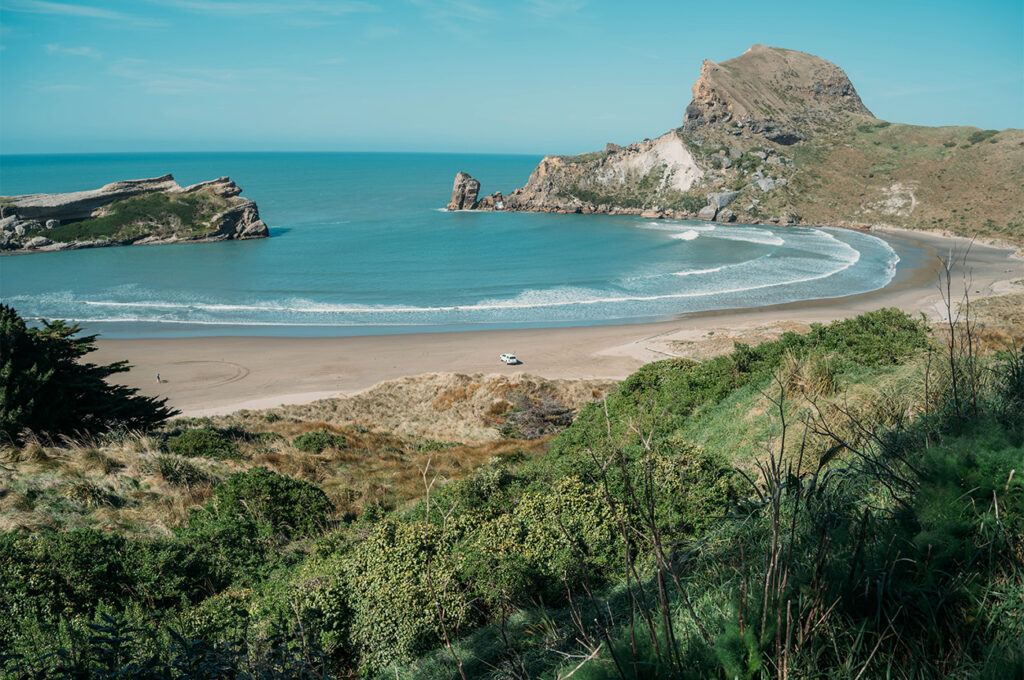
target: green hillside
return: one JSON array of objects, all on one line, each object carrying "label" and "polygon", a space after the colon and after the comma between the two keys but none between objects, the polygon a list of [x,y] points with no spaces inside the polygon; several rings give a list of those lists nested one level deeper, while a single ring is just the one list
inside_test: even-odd
[{"label": "green hillside", "polygon": [[[2,508],[6,531],[0,535],[0,646],[5,677],[669,678],[1017,677],[1024,669],[1024,481],[1024,361],[998,324],[954,327],[954,341],[896,310],[881,310],[704,361],[667,360],[646,365],[552,440],[453,445],[271,418],[240,431],[187,420],[139,435],[107,435],[89,442],[57,444],[24,435],[4,448]],[[360,479],[372,480],[391,464],[406,480],[386,502],[351,504]],[[20,513],[37,517],[35,526],[10,521]]]}]

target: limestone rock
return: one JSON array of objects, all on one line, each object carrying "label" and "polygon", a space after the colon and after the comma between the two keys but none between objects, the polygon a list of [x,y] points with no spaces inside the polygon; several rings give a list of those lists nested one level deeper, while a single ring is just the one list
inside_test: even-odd
[{"label": "limestone rock", "polygon": [[654,209],[648,209],[641,212],[640,217],[646,219],[662,219],[666,216],[662,211]]},{"label": "limestone rock", "polygon": [[154,214],[152,221],[140,220],[135,224],[156,233],[144,233],[124,239],[116,234],[93,241],[54,244],[44,237],[38,236],[23,244],[27,250],[44,248],[48,250],[142,243],[166,243],[170,242],[261,238],[270,235],[267,226],[260,218],[256,204],[252,200],[240,197],[241,189],[226,176],[181,188],[170,174],[159,177],[111,183],[95,190],[56,194],[39,194],[5,197],[3,223],[9,230],[8,247],[16,246],[15,241],[35,229],[49,230],[66,223],[110,214],[113,202],[151,194],[189,194],[202,192],[220,211],[211,218],[198,217],[191,229],[183,231],[180,218]]},{"label": "limestone rock", "polygon": [[241,194],[241,189],[227,176],[195,184],[181,189],[181,193],[193,193],[204,190],[208,190],[215,195],[225,198],[234,197]]},{"label": "limestone rock", "polygon": [[481,210],[504,210],[505,205],[504,198],[501,192],[494,192],[494,193],[479,200],[476,204],[476,209]]},{"label": "limestone rock", "polygon": [[217,225],[216,236],[228,239],[242,239],[261,238],[269,236],[268,226],[260,219],[256,203],[247,199],[241,199],[245,202],[236,204],[227,210],[220,213],[211,220],[211,224]]},{"label": "limestone rock", "polygon": [[718,208],[723,208],[733,202],[739,193],[735,191],[726,191],[724,192],[712,193],[708,195],[708,204]]},{"label": "limestone rock", "polygon": [[732,210],[726,209],[721,209],[718,213],[715,219],[719,222],[726,223],[730,223],[735,221],[736,217]]},{"label": "limestone rock", "polygon": [[702,208],[697,214],[697,219],[704,221],[710,221],[714,220],[717,212],[717,208],[713,205],[709,205]]},{"label": "limestone rock", "polygon": [[768,192],[773,190],[776,188],[776,184],[774,180],[769,178],[763,178],[756,181],[757,185],[762,192]]},{"label": "limestone rock", "polygon": [[143,194],[181,190],[171,174],[162,177],[115,182],[94,190],[54,194],[36,194],[10,197],[11,201],[9,206],[20,219],[54,219],[63,222],[91,217],[94,211],[115,201]]},{"label": "limestone rock", "polygon": [[505,196],[506,209],[580,213],[585,211],[613,213],[616,208],[623,208],[626,214],[639,214],[639,210],[632,207],[617,206],[608,201],[600,201],[606,206],[603,210],[576,196],[574,192],[584,190],[591,194],[611,197],[637,192],[640,178],[645,178],[652,186],[645,198],[650,206],[661,204],[661,197],[671,200],[686,192],[704,176],[705,172],[685,142],[675,130],[660,137],[630,144],[612,153],[588,154],[581,156],[548,156],[541,160],[523,187]]},{"label": "limestone rock", "polygon": [[447,205],[447,209],[452,211],[472,209],[476,207],[477,199],[480,188],[480,182],[469,175],[468,173],[459,171],[456,176],[453,187],[451,198]]}]

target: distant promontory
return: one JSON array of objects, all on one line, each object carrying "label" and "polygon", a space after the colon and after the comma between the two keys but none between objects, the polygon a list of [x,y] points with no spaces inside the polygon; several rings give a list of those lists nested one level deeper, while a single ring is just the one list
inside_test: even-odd
[{"label": "distant promontory", "polygon": [[884,226],[953,232],[1024,242],[1024,130],[986,130],[970,127],[927,127],[897,124],[877,119],[863,103],[844,70],[819,56],[756,44],[740,56],[718,63],[706,60],[693,87],[693,100],[680,115],[680,126],[658,137],[622,145],[608,143],[603,150],[575,156],[547,156],[540,162],[524,186],[508,194],[480,192],[480,182],[463,171],[456,176],[448,210],[514,210],[573,213],[626,214],[748,223],[821,224],[866,228]]},{"label": "distant promontory", "polygon": [[227,177],[182,187],[168,174],[160,177],[115,182],[94,190],[65,193],[0,196],[0,252],[35,252],[112,246],[236,240],[267,237],[270,231],[261,219],[255,202],[240,196],[241,189]]}]

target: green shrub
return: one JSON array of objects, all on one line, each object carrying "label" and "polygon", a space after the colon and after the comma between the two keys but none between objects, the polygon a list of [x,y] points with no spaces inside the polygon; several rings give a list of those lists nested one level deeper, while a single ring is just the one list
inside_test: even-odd
[{"label": "green shrub", "polygon": [[297,449],[308,453],[319,454],[328,449],[340,450],[346,447],[347,441],[344,436],[333,434],[322,430],[310,432],[300,435],[294,439],[293,444]]},{"label": "green shrub", "polygon": [[447,624],[453,632],[468,622],[473,615],[470,595],[457,576],[460,555],[451,550],[439,527],[426,523],[384,521],[363,541],[358,544],[344,564],[351,618],[348,623],[350,642],[365,669],[380,669],[395,661],[409,661],[437,644],[440,637],[438,602],[446,612]]},{"label": "green shrub", "polygon": [[277,567],[281,560],[294,561],[298,555],[281,555],[280,549],[290,541],[319,535],[327,527],[334,508],[322,490],[308,482],[276,474],[260,466],[229,476],[203,505],[189,513],[187,524],[174,530],[177,536],[196,546],[216,565],[216,583],[222,586],[235,582],[241,585],[252,584]]},{"label": "green shrub", "polygon": [[0,618],[0,649],[11,642],[25,622],[37,621],[43,624],[54,624],[62,618],[92,615],[102,605],[122,610],[134,603],[150,609],[161,609],[200,600],[208,583],[209,564],[189,546],[172,539],[131,539],[110,533],[87,529],[79,529],[65,532],[44,531],[33,534],[7,532],[0,534],[0,608],[6,615]]},{"label": "green shrub", "polygon": [[332,504],[322,490],[309,482],[277,474],[263,467],[256,467],[243,472],[233,474],[215,488],[212,496],[203,507],[190,517],[190,527],[193,521],[202,522],[211,517],[237,517],[259,524],[267,525],[274,533],[278,533],[289,539],[318,535],[324,530],[334,509]]},{"label": "green shrub", "polygon": [[998,130],[979,130],[971,133],[967,139],[968,143],[972,145],[980,143],[991,138],[998,134]]},{"label": "green shrub", "polygon": [[167,442],[167,448],[171,453],[185,457],[196,457],[216,459],[236,458],[239,454],[237,446],[220,432],[213,428],[203,428],[187,430],[176,436],[170,437]]},{"label": "green shrub", "polygon": [[690,213],[695,213],[702,209],[707,203],[706,197],[692,194],[685,194],[673,203],[671,207],[683,210]]}]

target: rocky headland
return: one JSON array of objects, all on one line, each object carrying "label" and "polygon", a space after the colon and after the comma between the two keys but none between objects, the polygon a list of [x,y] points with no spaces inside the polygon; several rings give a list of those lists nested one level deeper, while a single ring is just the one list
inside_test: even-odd
[{"label": "rocky headland", "polygon": [[112,246],[236,240],[267,237],[270,231],[261,219],[255,202],[240,196],[241,189],[227,177],[182,187],[169,174],[159,177],[115,182],[94,190],[65,193],[0,196],[0,252],[35,252]]},{"label": "rocky headland", "polygon": [[480,182],[464,171],[457,174],[448,210],[515,210],[572,213],[621,214],[750,223],[825,224],[861,228],[882,226],[938,230],[1024,242],[1024,130],[994,131],[968,127],[934,128],[894,124],[876,118],[864,105],[844,70],[818,56],[756,44],[740,56],[720,63],[705,60],[679,127],[658,137],[622,146],[610,142],[602,151],[574,156],[545,156],[522,188],[480,196]]}]

